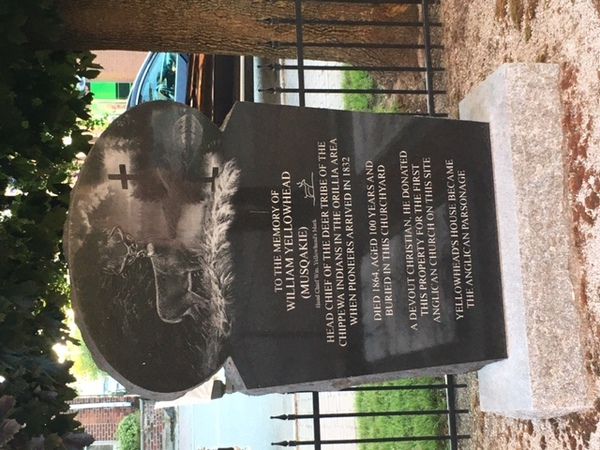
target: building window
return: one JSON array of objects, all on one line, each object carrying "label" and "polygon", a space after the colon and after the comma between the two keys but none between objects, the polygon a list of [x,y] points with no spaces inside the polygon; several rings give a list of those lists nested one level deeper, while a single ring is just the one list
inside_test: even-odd
[{"label": "building window", "polygon": [[116,83],[117,97],[117,99],[127,99],[129,95],[132,85],[131,83]]}]

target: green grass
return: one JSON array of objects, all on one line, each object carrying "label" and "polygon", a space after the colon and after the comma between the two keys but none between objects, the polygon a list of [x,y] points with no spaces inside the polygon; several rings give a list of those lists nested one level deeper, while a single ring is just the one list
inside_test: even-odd
[{"label": "green grass", "polygon": [[[355,411],[360,412],[446,409],[446,402],[443,390],[432,390],[366,391],[356,392],[355,403]],[[415,416],[363,417],[358,419],[358,430],[359,438],[414,436],[428,436],[445,434],[447,427],[447,415],[423,415]],[[447,449],[447,441],[422,441],[416,442],[382,443],[360,444],[359,450],[436,450]],[[433,378],[420,378],[416,379],[404,379],[379,385],[393,385],[400,386],[414,384],[420,384],[441,383],[443,381]]]},{"label": "green grass", "polygon": [[[396,101],[392,102],[388,101],[386,103],[384,94],[377,94],[360,93],[356,94],[344,94],[343,99],[345,110],[369,112],[394,113],[402,112],[398,106]],[[351,70],[343,72],[342,83],[342,89],[363,89],[367,90],[380,88],[376,82],[368,72]]]}]

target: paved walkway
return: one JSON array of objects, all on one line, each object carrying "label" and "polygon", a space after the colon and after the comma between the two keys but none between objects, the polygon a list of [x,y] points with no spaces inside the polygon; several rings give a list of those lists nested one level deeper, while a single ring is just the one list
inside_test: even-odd
[{"label": "paved walkway", "polygon": [[[275,394],[262,396],[249,396],[241,394],[229,394],[220,399],[205,403],[178,406],[175,432],[176,438],[175,450],[215,449],[221,447],[237,446],[245,450],[263,450],[283,448],[270,445],[274,442],[291,441],[314,441],[313,421],[309,419],[286,421],[270,418],[281,414],[312,414],[312,394],[307,393],[284,395]],[[357,438],[355,418],[327,418],[321,420],[321,440],[325,440]],[[352,412],[354,408],[354,393],[320,393],[320,412],[324,414],[329,413]],[[323,445],[322,450],[356,450],[358,445],[352,444],[342,445]],[[311,449],[310,445],[301,448]]]},{"label": "paved walkway", "polygon": [[179,406],[177,423],[178,449],[183,450],[213,449],[237,446],[245,450],[267,450],[271,448],[271,442],[290,440],[294,437],[294,423],[270,419],[272,415],[291,413],[293,409],[293,396],[276,394],[261,396],[250,396],[238,393],[225,395],[223,398],[206,403]]},{"label": "paved walkway", "polygon": [[[342,79],[342,72],[330,70],[305,70],[305,88],[340,88]],[[275,73],[263,71],[261,75],[262,84],[259,88],[264,89],[276,86],[283,88],[298,88],[298,78],[296,70],[280,70]],[[321,93],[317,94],[306,94],[306,106],[318,108],[343,109],[343,96],[340,94],[328,94]],[[297,106],[299,103],[299,96],[295,93],[283,93],[279,96],[272,94],[265,93],[260,95],[263,101],[270,103],[278,103]],[[304,65],[338,65],[339,63],[306,60]],[[280,63],[287,65],[297,65],[297,60],[285,60]]]},{"label": "paved walkway", "polygon": [[[357,426],[355,418],[326,418],[321,420],[321,440],[348,440],[357,438]],[[354,411],[354,392],[328,392],[319,394],[320,414],[333,413],[346,413]],[[296,399],[295,403],[297,414],[312,414],[312,393],[301,393],[296,395]],[[314,440],[314,435],[313,422],[310,420],[299,420],[296,426],[297,440]],[[357,444],[341,444],[339,445],[323,445],[322,450],[357,450]]]}]

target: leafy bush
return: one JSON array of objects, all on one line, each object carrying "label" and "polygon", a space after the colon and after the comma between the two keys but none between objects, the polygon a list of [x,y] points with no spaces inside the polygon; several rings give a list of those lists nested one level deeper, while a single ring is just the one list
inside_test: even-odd
[{"label": "leafy bush", "polygon": [[[88,138],[77,125],[78,121],[87,119],[91,95],[82,97],[76,88],[77,76],[92,78],[98,73],[91,53],[41,49],[59,37],[60,23],[55,8],[56,0],[22,0],[0,4],[0,47],[2,51],[2,65],[0,69],[0,362],[0,375],[6,380],[0,384],[0,396],[9,395],[15,399],[15,406],[8,415],[23,427],[4,448],[28,448],[32,440],[44,439],[46,448],[64,448],[71,432],[78,430],[80,425],[69,412],[67,401],[75,397],[75,391],[66,385],[74,380],[69,373],[69,363],[59,363],[52,347],[68,339],[64,311],[68,304],[65,260],[61,251],[61,241],[70,192],[69,178],[75,154],[89,149]],[[71,135],[72,143],[66,146],[63,139]]]},{"label": "leafy bush", "polygon": [[123,418],[118,425],[117,430],[116,437],[119,443],[119,450],[138,450],[141,448],[140,435],[140,419],[139,412],[135,412]]}]

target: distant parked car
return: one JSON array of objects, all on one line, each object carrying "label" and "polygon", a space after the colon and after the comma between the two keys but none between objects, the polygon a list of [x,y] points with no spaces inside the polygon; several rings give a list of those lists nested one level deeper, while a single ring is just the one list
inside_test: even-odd
[{"label": "distant parked car", "polygon": [[221,124],[235,102],[243,99],[241,78],[242,68],[241,58],[236,56],[171,53],[158,53],[152,52],[146,58],[133,84],[127,103],[127,110],[141,103],[156,100],[171,100],[187,104],[198,109],[210,118],[217,126]]},{"label": "distant parked car", "polygon": [[188,78],[188,67],[189,55],[177,53],[157,53],[153,52],[148,54],[137,75],[130,92],[127,102],[127,110],[141,103],[156,100],[171,100],[186,103],[186,99]]}]

